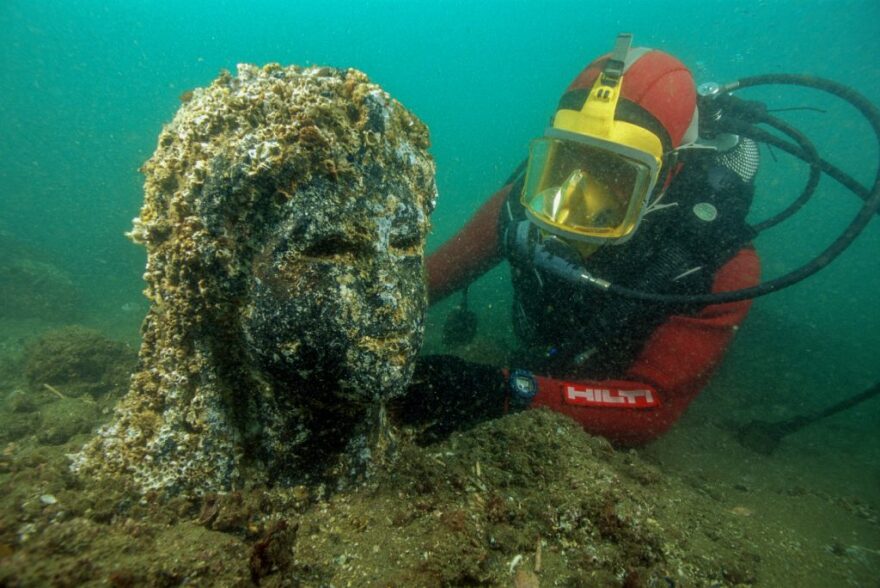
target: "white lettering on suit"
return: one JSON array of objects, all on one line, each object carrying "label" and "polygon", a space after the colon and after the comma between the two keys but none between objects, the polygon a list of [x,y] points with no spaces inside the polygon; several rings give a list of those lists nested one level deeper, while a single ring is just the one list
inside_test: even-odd
[{"label": "white lettering on suit", "polygon": [[569,402],[576,404],[606,406],[613,406],[617,405],[638,407],[653,406],[657,403],[652,389],[626,390],[603,388],[579,387],[567,385],[565,390],[566,398]]}]

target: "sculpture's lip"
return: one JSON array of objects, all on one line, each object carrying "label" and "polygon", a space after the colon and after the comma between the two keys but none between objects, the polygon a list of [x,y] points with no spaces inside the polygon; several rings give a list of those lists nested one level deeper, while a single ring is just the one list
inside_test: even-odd
[{"label": "sculpture's lip", "polygon": [[389,344],[406,345],[411,345],[412,335],[413,334],[405,332],[389,332],[378,335],[365,335],[360,337],[358,341],[360,343],[368,345],[373,344],[381,344],[385,345]]},{"label": "sculpture's lip", "polygon": [[364,352],[375,355],[393,363],[405,362],[410,355],[415,355],[416,351],[416,345],[411,334],[407,333],[388,333],[380,336],[363,336],[359,338],[356,344],[358,348]]}]

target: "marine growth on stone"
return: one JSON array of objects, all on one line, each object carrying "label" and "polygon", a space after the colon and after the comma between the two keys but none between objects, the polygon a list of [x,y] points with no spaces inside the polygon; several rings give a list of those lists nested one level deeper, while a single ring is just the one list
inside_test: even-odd
[{"label": "marine growth on stone", "polygon": [[74,459],[74,469],[85,476],[121,480],[140,492],[201,493],[265,483],[284,484],[302,482],[336,457],[355,448],[368,455],[372,427],[385,402],[405,391],[421,341],[426,300],[422,254],[436,192],[427,128],[358,70],[240,65],[235,76],[225,72],[208,87],[194,90],[160,135],[156,151],[144,166],[146,200],[129,236],[147,248],[146,293],[152,304],[144,322],[140,364],[113,420]]}]

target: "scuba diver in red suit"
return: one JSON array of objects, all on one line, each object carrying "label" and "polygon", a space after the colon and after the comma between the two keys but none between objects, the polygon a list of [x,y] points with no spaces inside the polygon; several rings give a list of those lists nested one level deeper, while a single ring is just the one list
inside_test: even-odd
[{"label": "scuba diver in red suit", "polygon": [[[500,190],[488,199],[462,230],[427,258],[430,302],[434,303],[463,288],[505,259],[510,263],[514,293],[512,320],[520,346],[506,369],[468,362],[451,355],[422,356],[400,410],[404,422],[423,425],[430,438],[519,409],[545,407],[572,417],[587,431],[624,446],[645,444],[666,432],[705,386],[750,308],[750,299],[711,305],[687,302],[688,296],[747,289],[760,283],[760,260],[750,243],[755,233],[745,221],[754,194],[753,179],[758,169],[758,148],[752,139],[703,133],[694,78],[687,67],[667,52],[630,47],[631,36],[621,34],[613,53],[594,60],[577,76],[561,97],[550,128],[531,144],[529,158]],[[604,287],[611,282],[628,289],[679,295],[680,304],[657,303],[616,294]]]}]

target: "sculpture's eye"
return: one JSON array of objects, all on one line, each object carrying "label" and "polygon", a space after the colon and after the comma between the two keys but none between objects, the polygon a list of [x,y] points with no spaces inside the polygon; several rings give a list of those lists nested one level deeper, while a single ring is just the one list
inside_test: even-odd
[{"label": "sculpture's eye", "polygon": [[306,257],[327,259],[332,258],[348,257],[355,256],[363,252],[363,248],[357,243],[353,241],[344,239],[341,235],[332,235],[317,240],[306,247],[303,251],[303,255]]}]

